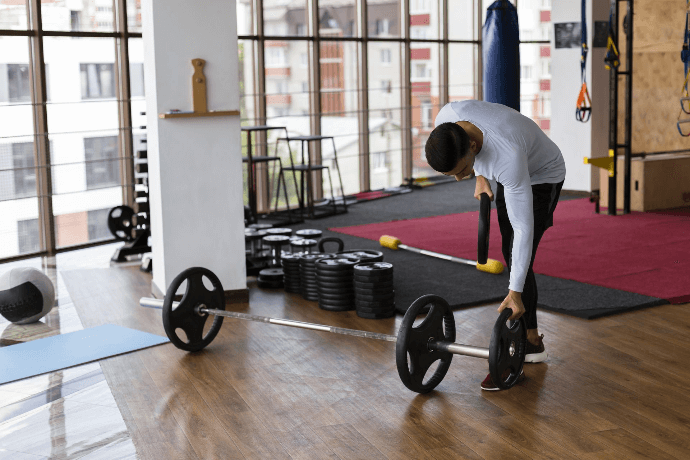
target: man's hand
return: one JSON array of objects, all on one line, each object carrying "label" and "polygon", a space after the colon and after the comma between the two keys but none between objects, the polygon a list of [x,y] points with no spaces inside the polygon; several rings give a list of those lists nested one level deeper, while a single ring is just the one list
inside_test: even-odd
[{"label": "man's hand", "polygon": [[521,298],[521,294],[522,293],[510,290],[508,296],[504,300],[498,309],[499,314],[507,308],[513,310],[513,313],[509,319],[510,320],[516,320],[522,316],[525,312],[524,305]]},{"label": "man's hand", "polygon": [[491,189],[490,183],[485,177],[477,175],[476,178],[476,184],[474,197],[479,200],[481,199],[480,196],[482,193],[486,193],[489,197],[491,201],[494,201],[494,195]]}]

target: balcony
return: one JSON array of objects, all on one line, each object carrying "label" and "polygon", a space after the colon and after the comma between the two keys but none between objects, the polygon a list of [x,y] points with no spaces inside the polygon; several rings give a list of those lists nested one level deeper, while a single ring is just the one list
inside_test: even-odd
[{"label": "balcony", "polygon": [[291,95],[287,94],[266,94],[266,105],[291,105]]},{"label": "balcony", "polygon": [[268,77],[290,77],[291,73],[290,67],[265,67],[265,75]]},{"label": "balcony", "polygon": [[540,91],[549,91],[551,90],[550,85],[551,82],[550,79],[541,79],[540,82]]},{"label": "balcony", "polygon": [[430,60],[431,56],[431,49],[429,48],[419,48],[417,49],[411,49],[410,52],[410,56],[411,60]]},{"label": "balcony", "polygon": [[550,46],[546,45],[548,46],[541,46],[540,49],[540,57],[550,57],[551,55],[550,50],[551,52],[551,50]]},{"label": "balcony", "polygon": [[431,92],[431,81],[426,81],[424,82],[411,82],[411,90],[412,94],[419,95],[429,95]]},{"label": "balcony", "polygon": [[551,21],[551,11],[549,10],[543,10],[541,11],[540,12],[540,20],[542,23]]},{"label": "balcony", "polygon": [[410,26],[426,26],[430,25],[430,14],[414,14],[410,15]]}]

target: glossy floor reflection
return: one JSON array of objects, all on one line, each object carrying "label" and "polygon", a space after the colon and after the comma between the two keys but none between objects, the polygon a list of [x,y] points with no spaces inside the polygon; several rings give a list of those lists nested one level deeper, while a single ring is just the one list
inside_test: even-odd
[{"label": "glossy floor reflection", "polygon": [[[133,459],[138,457],[123,419],[98,363],[90,363],[83,365],[6,384],[0,386],[0,460],[45,459]],[[0,347],[81,330],[83,326],[62,279],[61,272],[84,268],[106,268],[111,266],[110,257],[119,243],[61,254],[54,257],[29,259],[0,265],[0,273],[15,267],[33,267],[41,270],[52,280],[56,293],[56,305],[49,314],[36,323],[21,326],[13,324],[0,317]]]}]

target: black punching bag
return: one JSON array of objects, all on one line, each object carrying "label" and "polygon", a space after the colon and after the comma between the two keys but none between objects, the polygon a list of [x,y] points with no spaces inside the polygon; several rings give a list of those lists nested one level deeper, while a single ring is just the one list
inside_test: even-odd
[{"label": "black punching bag", "polygon": [[483,100],[490,102],[499,103],[520,111],[520,66],[518,17],[516,8],[507,0],[498,0],[488,7],[486,19],[483,29]]}]

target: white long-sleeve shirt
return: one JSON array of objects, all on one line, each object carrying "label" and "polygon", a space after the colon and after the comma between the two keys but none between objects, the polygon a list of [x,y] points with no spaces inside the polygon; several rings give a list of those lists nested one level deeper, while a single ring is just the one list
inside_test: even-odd
[{"label": "white long-sleeve shirt", "polygon": [[514,231],[509,290],[522,292],[531,259],[534,225],[532,193],[531,185],[546,183],[559,183],[564,180],[566,171],[565,163],[560,150],[538,126],[535,122],[509,107],[499,104],[473,100],[450,102],[444,106],[436,117],[435,126],[448,122],[468,121],[483,132],[483,143],[480,151],[475,160],[474,169],[475,173],[489,179],[495,180],[503,185],[508,216]]}]

